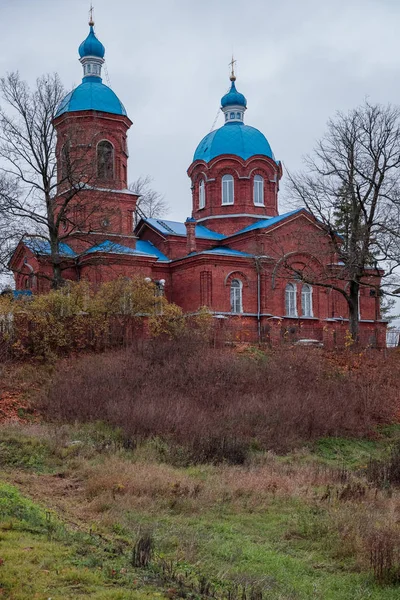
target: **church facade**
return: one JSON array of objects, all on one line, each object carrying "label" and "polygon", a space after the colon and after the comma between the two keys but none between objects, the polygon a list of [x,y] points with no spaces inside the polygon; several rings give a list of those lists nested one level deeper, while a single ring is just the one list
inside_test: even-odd
[{"label": "church facade", "polygon": [[[73,280],[86,279],[95,286],[120,276],[129,277],[139,275],[154,281],[168,300],[177,304],[187,313],[194,313],[204,306],[244,339],[277,341],[286,335],[298,339],[305,338],[333,344],[336,337],[347,329],[347,307],[344,297],[336,288],[345,285],[339,274],[342,268],[324,228],[304,208],[278,214],[278,193],[283,170],[263,132],[244,123],[247,99],[236,89],[236,78],[232,69],[229,92],[220,99],[225,124],[204,137],[197,148],[187,172],[191,182],[192,198],[191,215],[184,223],[155,218],[135,218],[137,195],[128,190],[128,158],[127,133],[132,124],[123,105],[113,91],[102,82],[101,73],[105,50],[95,34],[92,22],[89,34],[79,48],[80,61],[84,70],[82,83],[66,96],[59,107],[53,123],[57,133],[58,192],[55,201],[55,211],[61,211],[59,255],[63,278]],[[49,243],[41,238],[25,236],[17,247],[10,263],[17,289],[31,289],[34,294],[49,290],[52,269]],[[360,329],[368,343],[383,345],[386,327],[380,316],[379,273],[373,272],[364,284],[360,296]],[[70,182],[74,176],[79,180],[79,189]]]}]

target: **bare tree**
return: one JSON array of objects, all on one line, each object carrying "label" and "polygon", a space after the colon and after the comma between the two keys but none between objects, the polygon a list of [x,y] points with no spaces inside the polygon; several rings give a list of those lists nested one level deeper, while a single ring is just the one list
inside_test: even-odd
[{"label": "bare tree", "polygon": [[164,217],[169,211],[169,206],[163,195],[152,188],[153,179],[149,175],[140,177],[129,185],[129,189],[134,193],[139,195],[136,208],[136,221],[138,222],[141,217],[150,218],[157,218]]},{"label": "bare tree", "polygon": [[[320,267],[317,273],[296,271],[297,276],[308,282],[337,290],[346,300],[349,312],[350,332],[353,338],[357,340],[359,328],[359,292],[361,287],[379,279],[385,273],[378,293],[394,294],[396,285],[395,277],[400,261],[400,108],[366,103],[346,114],[339,113],[329,121],[327,133],[318,143],[312,156],[305,157],[306,170],[302,173],[289,175],[290,189],[296,202],[306,207],[320,223],[322,236],[329,239],[332,255],[327,268]],[[308,245],[314,245],[314,252],[317,257],[322,244],[315,249],[316,240],[308,240]]]},{"label": "bare tree", "polygon": [[[26,82],[22,81],[18,73],[11,73],[0,80],[0,92],[4,102],[0,107],[0,259],[4,270],[17,242],[25,232],[49,243],[50,253],[49,258],[52,268],[51,285],[56,288],[63,284],[63,261],[59,246],[83,224],[74,222],[74,215],[82,215],[83,211],[69,209],[72,199],[76,207],[78,193],[89,183],[91,172],[84,158],[85,148],[72,159],[69,150],[79,132],[71,132],[68,140],[64,140],[62,163],[62,173],[57,174],[56,133],[53,123],[59,104],[66,93],[57,74],[43,76],[37,80],[35,89],[31,90]],[[56,194],[62,188],[62,193]]]}]

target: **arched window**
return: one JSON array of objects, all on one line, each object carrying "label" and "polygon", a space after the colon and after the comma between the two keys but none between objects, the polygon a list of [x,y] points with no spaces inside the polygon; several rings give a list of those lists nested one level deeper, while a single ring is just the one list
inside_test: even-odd
[{"label": "arched window", "polygon": [[232,175],[224,175],[222,178],[222,205],[229,205],[234,204],[234,180]]},{"label": "arched window", "polygon": [[264,204],[264,180],[262,176],[258,175],[257,174],[254,178],[253,196],[254,204],[255,205],[263,206]]},{"label": "arched window", "polygon": [[302,287],[301,298],[302,316],[309,317],[313,317],[312,296],[312,287],[305,283]]},{"label": "arched window", "polygon": [[204,180],[201,180],[199,184],[199,209],[200,209],[204,208],[206,203],[205,192],[205,184]]},{"label": "arched window", "polygon": [[105,140],[99,142],[97,146],[97,174],[99,179],[104,180],[112,180],[114,177],[114,150],[113,145],[109,142]]},{"label": "arched window", "polygon": [[241,281],[237,279],[233,279],[231,282],[230,290],[231,312],[238,314],[243,312],[242,295],[243,285]]},{"label": "arched window", "polygon": [[292,283],[288,283],[286,287],[285,294],[285,306],[286,316],[291,317],[295,317],[297,316],[296,285]]},{"label": "arched window", "polygon": [[63,146],[61,150],[61,180],[71,179],[71,174],[70,151],[70,145],[67,141]]}]

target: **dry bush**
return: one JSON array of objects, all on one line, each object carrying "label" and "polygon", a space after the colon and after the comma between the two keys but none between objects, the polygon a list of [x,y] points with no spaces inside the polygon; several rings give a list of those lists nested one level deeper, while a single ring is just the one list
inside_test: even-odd
[{"label": "dry bush", "polygon": [[368,356],[353,368],[345,368],[316,350],[303,348],[283,349],[257,359],[225,350],[212,350],[199,341],[185,338],[179,340],[150,342],[139,351],[127,350],[83,357],[57,372],[49,392],[43,400],[42,408],[48,417],[69,422],[100,421],[122,428],[126,440],[137,442],[156,436],[185,451],[176,453],[178,463],[227,461],[233,464],[243,464],[252,448],[284,450],[303,442],[323,436],[363,436],[377,423],[391,421],[397,408],[400,373],[397,354],[386,360],[378,353]]},{"label": "dry bush", "polygon": [[398,441],[391,449],[390,454],[385,459],[379,460],[370,460],[370,461],[367,467],[366,475],[369,481],[378,487],[387,488],[391,486],[400,486],[400,444]]}]

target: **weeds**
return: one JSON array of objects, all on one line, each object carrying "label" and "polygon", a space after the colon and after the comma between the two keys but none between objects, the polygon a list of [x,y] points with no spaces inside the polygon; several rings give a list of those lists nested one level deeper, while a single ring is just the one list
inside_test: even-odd
[{"label": "weeds", "polygon": [[243,464],[249,459],[254,447],[281,451],[323,436],[361,436],[367,434],[376,423],[390,422],[397,407],[396,375],[392,365],[382,359],[381,369],[370,369],[368,364],[344,370],[319,352],[312,349],[297,348],[272,352],[264,362],[225,350],[212,350],[198,340],[152,341],[140,351],[121,351],[85,357],[58,371],[48,394],[43,398],[41,409],[48,418],[72,422],[102,421],[122,430],[125,444],[134,446],[143,440],[156,437],[177,451],[170,453],[169,459],[176,464],[217,463]]},{"label": "weeds", "polygon": [[132,553],[132,566],[139,568],[146,568],[149,564],[152,559],[154,550],[154,541],[153,537],[150,532],[148,532],[141,535],[138,539],[133,548]]}]

